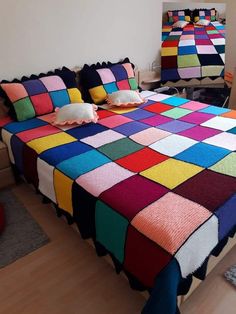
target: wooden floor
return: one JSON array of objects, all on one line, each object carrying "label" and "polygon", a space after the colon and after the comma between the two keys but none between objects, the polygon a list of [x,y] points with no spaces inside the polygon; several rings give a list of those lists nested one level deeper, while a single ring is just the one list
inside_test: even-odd
[{"label": "wooden floor", "polygon": [[[133,314],[140,313],[145,301],[144,297],[138,292],[132,290],[123,276],[118,276],[104,258],[97,257],[94,250],[87,242],[82,240],[78,234],[61,219],[57,218],[50,205],[41,204],[41,197],[37,195],[24,183],[12,189],[18,198],[22,201],[50,238],[50,243],[0,270],[0,314],[122,314]],[[236,289],[223,279],[222,275],[227,268],[236,263],[236,246],[232,251],[225,257],[209,276],[185,303],[182,307],[181,314],[236,314]]]}]

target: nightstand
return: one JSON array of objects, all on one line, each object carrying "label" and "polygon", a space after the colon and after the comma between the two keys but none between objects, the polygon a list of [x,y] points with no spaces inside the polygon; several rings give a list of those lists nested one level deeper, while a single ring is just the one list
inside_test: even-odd
[{"label": "nightstand", "polygon": [[3,188],[15,183],[15,181],[11,167],[9,158],[8,153],[7,147],[1,140],[0,142],[0,188]]},{"label": "nightstand", "polygon": [[161,80],[160,75],[158,72],[149,70],[140,70],[139,72],[138,79],[138,83],[141,88],[145,90],[153,90],[156,88],[160,87]]}]

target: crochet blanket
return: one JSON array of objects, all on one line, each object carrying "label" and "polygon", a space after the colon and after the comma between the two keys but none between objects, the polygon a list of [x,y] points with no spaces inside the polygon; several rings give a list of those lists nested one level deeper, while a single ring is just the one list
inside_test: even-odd
[{"label": "crochet blanket", "polygon": [[176,308],[176,298],[179,279],[187,278],[199,269],[217,246],[224,241],[236,226],[236,111],[217,107],[181,98],[146,92],[141,94],[149,100],[138,108],[102,109],[98,111],[99,119],[97,124],[62,126],[57,127],[50,124],[51,114],[20,122],[14,122],[9,118],[0,121],[2,139],[7,145],[12,163],[24,177],[61,210],[77,222],[81,233],[84,238],[92,237],[102,253],[109,252],[116,264],[117,268],[124,270],[132,283],[136,282],[149,289],[158,288],[157,279],[163,277],[166,284],[169,279],[173,288],[174,275],[176,279],[176,291],[169,295],[165,289],[161,292],[168,296],[164,313],[174,313],[166,309],[171,304]]},{"label": "crochet blanket", "polygon": [[162,36],[163,42],[161,52],[161,81],[177,81],[181,79],[190,79],[195,78],[202,79],[206,77],[215,77],[224,76],[225,52],[225,26],[216,21],[209,24],[209,26],[198,26],[190,24],[183,28],[174,28],[169,24],[163,25]]}]

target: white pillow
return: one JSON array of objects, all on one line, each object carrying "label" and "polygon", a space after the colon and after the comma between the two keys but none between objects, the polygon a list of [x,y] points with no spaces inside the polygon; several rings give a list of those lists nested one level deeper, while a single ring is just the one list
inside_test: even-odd
[{"label": "white pillow", "polygon": [[206,26],[208,26],[210,23],[210,21],[205,19],[200,19],[199,21],[195,23],[195,25]]},{"label": "white pillow", "polygon": [[182,21],[180,20],[176,22],[171,26],[174,28],[183,28],[189,24],[190,23],[186,21]]},{"label": "white pillow", "polygon": [[55,110],[56,114],[55,119],[52,123],[56,125],[75,124],[79,124],[93,122],[97,123],[98,117],[96,111],[97,110],[97,106],[93,104],[87,103],[73,103],[64,106],[60,108],[56,108]]},{"label": "white pillow", "polygon": [[119,90],[121,91],[114,92],[112,93],[107,95],[107,102],[110,107],[118,106],[119,107],[133,107],[137,106],[146,102],[146,100],[142,98],[138,92],[137,91],[129,90]]}]

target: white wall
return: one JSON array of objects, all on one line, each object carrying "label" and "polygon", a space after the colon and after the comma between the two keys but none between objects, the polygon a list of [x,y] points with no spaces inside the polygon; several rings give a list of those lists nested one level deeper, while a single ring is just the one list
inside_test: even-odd
[{"label": "white wall", "polygon": [[159,61],[161,38],[162,1],[156,0],[122,0],[118,1],[106,0],[11,0],[5,1],[1,0],[0,17],[0,79],[10,79],[24,75],[46,71],[65,65],[69,67],[81,66],[85,63],[91,63],[106,60],[116,61],[128,55],[139,68],[148,69],[154,60]]},{"label": "white wall", "polygon": [[[236,67],[236,30],[235,32],[236,26],[236,21],[235,17],[236,9],[236,0],[227,0],[223,1],[219,0],[214,0],[214,2],[221,3],[225,3],[226,5],[226,70],[229,71],[233,72],[235,67]],[[210,2],[211,1],[205,0],[206,3]]]}]

